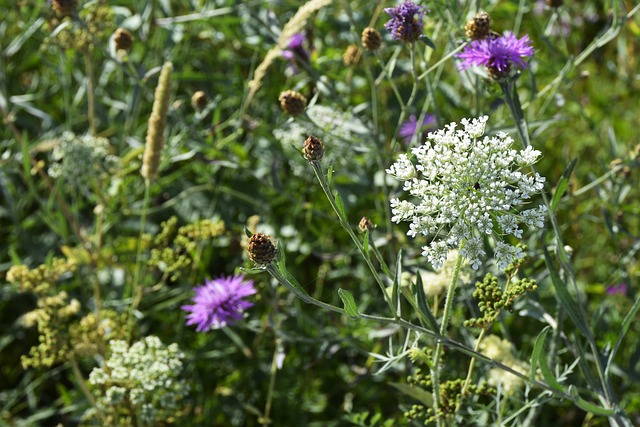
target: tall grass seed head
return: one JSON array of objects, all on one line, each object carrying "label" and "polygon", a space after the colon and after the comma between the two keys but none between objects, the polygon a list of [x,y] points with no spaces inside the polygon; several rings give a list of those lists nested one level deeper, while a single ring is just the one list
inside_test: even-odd
[{"label": "tall grass seed head", "polygon": [[353,44],[350,44],[345,50],[342,57],[343,59],[343,64],[348,67],[356,64],[359,56],[359,50],[357,45]]},{"label": "tall grass seed head", "polygon": [[410,1],[406,1],[393,8],[385,8],[384,10],[392,18],[385,24],[385,28],[389,31],[394,39],[408,43],[414,42],[422,36],[423,32],[423,19],[426,9],[422,6],[417,5]]},{"label": "tall grass seed head", "polygon": [[520,172],[520,168],[530,166],[538,160],[542,153],[529,147],[521,152],[511,148],[513,140],[505,133],[482,137],[488,116],[472,120],[462,119],[463,129],[457,129],[457,123],[448,124],[445,128],[429,134],[427,140],[423,145],[411,150],[412,160],[405,153],[385,172],[404,182],[403,191],[409,195],[409,199],[391,198],[392,222],[410,222],[408,236],[422,235],[431,238],[431,243],[423,248],[423,254],[436,270],[442,266],[450,249],[460,249],[460,254],[470,262],[473,269],[478,270],[484,255],[483,236],[492,236],[497,242],[495,257],[501,269],[523,256],[522,251],[502,240],[504,236],[522,237],[521,224],[534,228],[542,228],[547,210],[544,205],[518,212],[515,208],[530,201],[532,197],[543,190],[545,178],[536,173],[532,175]]},{"label": "tall grass seed head", "polygon": [[382,44],[382,38],[380,34],[376,29],[371,27],[368,27],[363,30],[361,37],[361,40],[365,49],[369,51],[374,51],[380,48]]},{"label": "tall grass seed head", "polygon": [[250,260],[259,265],[266,265],[272,262],[276,255],[276,248],[270,237],[261,233],[255,233],[249,240],[247,247],[247,252]]},{"label": "tall grass seed head", "polygon": [[308,161],[317,161],[321,160],[324,154],[324,146],[322,142],[317,137],[313,136],[309,136],[304,142],[303,153],[304,158]]},{"label": "tall grass seed head", "polygon": [[282,92],[279,96],[279,101],[282,108],[286,113],[292,116],[296,116],[304,112],[307,104],[307,99],[300,93],[296,91],[290,90]]}]

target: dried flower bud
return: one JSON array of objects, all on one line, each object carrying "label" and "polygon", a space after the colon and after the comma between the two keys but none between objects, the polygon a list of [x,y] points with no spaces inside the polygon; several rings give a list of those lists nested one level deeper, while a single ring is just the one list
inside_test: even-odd
[{"label": "dried flower bud", "polygon": [[114,40],[116,49],[121,50],[129,50],[133,44],[134,38],[132,34],[126,29],[122,28],[118,28],[114,34]]},{"label": "dried flower bud", "polygon": [[279,100],[282,108],[288,115],[295,116],[301,114],[306,109],[307,100],[302,94],[296,91],[290,90],[280,93]]},{"label": "dried flower bud", "polygon": [[141,170],[141,174],[148,183],[157,176],[164,142],[164,131],[166,122],[166,118],[169,106],[172,66],[172,62],[166,62],[162,68],[157,86],[155,92],[151,116],[149,118],[145,150],[143,157],[143,164]]},{"label": "dried flower bud", "polygon": [[563,0],[546,0],[546,2],[550,7],[554,8],[558,8],[562,6],[563,4]]},{"label": "dried flower bud", "polygon": [[275,246],[271,240],[270,237],[261,233],[255,233],[249,240],[247,250],[250,260],[260,265],[265,265],[272,262],[276,255],[276,250]]},{"label": "dried flower bud", "polygon": [[356,61],[357,62],[359,50],[357,46],[358,45],[351,44],[353,45],[349,45],[343,54],[343,62],[345,66],[350,66],[355,65]]},{"label": "dried flower bud", "polygon": [[364,233],[366,231],[367,231],[371,232],[375,227],[375,225],[370,219],[366,217],[362,217],[358,225],[359,230]]},{"label": "dried flower bud", "polygon": [[311,161],[315,161],[319,160],[323,157],[324,153],[324,145],[319,139],[314,136],[310,136],[304,141],[303,155],[306,160]]},{"label": "dried flower bud", "polygon": [[361,38],[362,42],[366,50],[373,51],[379,49],[382,43],[382,39],[380,33],[376,29],[371,27],[368,27],[363,30]]},{"label": "dried flower bud", "polygon": [[59,16],[67,16],[72,15],[76,8],[76,0],[50,0],[51,7],[55,14]]},{"label": "dried flower bud", "polygon": [[193,108],[197,110],[201,110],[205,108],[208,102],[209,101],[207,96],[204,91],[196,91],[192,96],[191,101]]},{"label": "dried flower bud", "polygon": [[465,28],[465,32],[467,37],[473,40],[485,39],[490,33],[490,27],[491,19],[489,14],[485,12],[479,12],[475,17],[467,21]]}]

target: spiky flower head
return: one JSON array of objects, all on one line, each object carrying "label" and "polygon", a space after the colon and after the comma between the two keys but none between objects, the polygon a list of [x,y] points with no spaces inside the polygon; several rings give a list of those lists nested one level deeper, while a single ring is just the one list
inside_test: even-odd
[{"label": "spiky flower head", "polygon": [[361,40],[365,49],[370,51],[374,51],[380,48],[382,43],[382,38],[380,34],[376,29],[371,27],[368,27],[363,30],[361,37]]},{"label": "spiky flower head", "polygon": [[490,15],[486,12],[479,12],[471,19],[467,21],[465,28],[465,33],[467,37],[473,40],[478,40],[487,38],[490,33],[490,26],[491,20]]},{"label": "spiky flower head", "polygon": [[252,261],[259,265],[266,265],[272,262],[276,255],[276,248],[269,236],[259,233],[255,233],[250,237],[247,249],[248,255],[251,261]]},{"label": "spiky flower head", "polygon": [[392,8],[385,8],[384,11],[390,15],[391,19],[385,24],[385,28],[390,31],[394,39],[409,43],[414,42],[422,36],[423,32],[423,19],[426,9],[422,6],[417,5],[410,1],[406,1],[396,7]]},{"label": "spiky flower head", "polygon": [[282,108],[286,113],[292,116],[298,115],[304,112],[307,104],[307,100],[301,93],[292,90],[288,90],[281,93],[279,97],[279,101]]},{"label": "spiky flower head", "polygon": [[126,29],[122,28],[118,28],[114,34],[114,40],[116,49],[121,50],[129,50],[133,44],[134,38],[132,34]]},{"label": "spiky flower head", "polygon": [[482,236],[492,236],[496,243],[495,257],[501,269],[515,260],[523,257],[522,250],[502,240],[509,234],[521,239],[523,230],[518,225],[524,224],[531,228],[539,228],[543,226],[546,210],[545,205],[519,212],[515,211],[516,207],[529,201],[533,195],[542,191],[546,179],[538,174],[527,174],[517,170],[536,162],[542,153],[529,147],[521,152],[510,148],[513,141],[506,133],[499,133],[495,136],[482,138],[488,116],[472,120],[462,119],[463,129],[456,129],[457,123],[448,124],[445,128],[429,134],[426,143],[411,150],[413,159],[404,154],[386,172],[404,182],[403,190],[410,196],[410,200],[395,198],[390,201],[394,223],[410,222],[408,236],[415,237],[419,234],[429,237],[432,243],[423,247],[423,253],[436,270],[442,266],[450,249],[459,249],[462,256],[470,261],[472,268],[478,269],[485,254]]},{"label": "spiky flower head", "polygon": [[526,68],[529,64],[523,59],[533,55],[534,49],[527,34],[519,39],[512,33],[507,34],[496,38],[490,37],[480,40],[476,40],[466,47],[464,51],[456,56],[464,61],[458,67],[463,70],[475,65],[482,65],[487,67],[492,77],[498,80],[507,76],[513,65],[522,68]]},{"label": "spiky flower head", "polygon": [[242,319],[244,311],[254,305],[244,298],[256,293],[252,280],[246,280],[242,274],[205,281],[205,284],[194,288],[196,294],[193,298],[193,304],[180,307],[189,313],[187,317],[187,325],[197,325],[196,331],[201,332],[221,328],[234,323]]},{"label": "spiky flower head", "polygon": [[304,158],[309,161],[315,161],[319,160],[323,157],[324,153],[324,145],[319,139],[314,136],[310,136],[304,141],[303,154]]}]

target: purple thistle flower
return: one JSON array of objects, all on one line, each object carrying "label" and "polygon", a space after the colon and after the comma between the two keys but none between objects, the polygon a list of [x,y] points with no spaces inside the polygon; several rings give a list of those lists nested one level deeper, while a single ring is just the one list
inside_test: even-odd
[{"label": "purple thistle flower", "polygon": [[409,119],[401,124],[399,133],[397,134],[404,139],[405,143],[409,143],[414,135],[418,132],[421,132],[427,129],[432,127],[436,122],[435,116],[431,114],[427,114],[424,118],[422,125],[418,131],[417,126],[417,119],[415,115],[411,115]]},{"label": "purple thistle flower", "polygon": [[616,295],[626,295],[628,290],[628,285],[625,283],[619,283],[621,284],[611,286],[606,289],[606,293],[611,296]]},{"label": "purple thistle flower", "polygon": [[466,47],[464,51],[456,56],[464,61],[459,65],[459,69],[464,70],[474,65],[484,65],[499,76],[504,76],[509,70],[512,63],[521,68],[526,68],[529,64],[522,58],[532,56],[535,51],[527,34],[519,39],[512,33],[494,38],[490,37],[480,40],[476,40]]},{"label": "purple thistle flower", "polygon": [[423,33],[423,19],[426,9],[422,6],[417,5],[410,1],[406,1],[395,8],[385,8],[384,11],[390,15],[391,19],[385,24],[385,28],[391,32],[392,36],[395,40],[400,40],[406,42],[415,42]]},{"label": "purple thistle flower", "polygon": [[243,298],[256,293],[252,280],[244,280],[244,275],[234,275],[236,276],[222,277],[211,280],[206,280],[204,285],[193,288],[196,294],[193,299],[194,305],[185,305],[180,308],[188,312],[186,326],[197,324],[196,331],[200,332],[212,329],[218,329],[234,323],[242,318],[244,310],[254,305]]},{"label": "purple thistle flower", "polygon": [[295,61],[296,58],[300,59],[308,63],[310,56],[307,51],[303,46],[304,41],[305,37],[303,33],[297,33],[290,37],[287,49],[283,50],[281,54],[284,58],[290,61]]}]

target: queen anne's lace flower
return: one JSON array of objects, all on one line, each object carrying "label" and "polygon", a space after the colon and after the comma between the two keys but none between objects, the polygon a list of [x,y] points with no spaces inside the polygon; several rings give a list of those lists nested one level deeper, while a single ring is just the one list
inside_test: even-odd
[{"label": "queen anne's lace flower", "polygon": [[527,174],[516,169],[535,163],[541,155],[539,151],[529,148],[519,152],[511,148],[513,140],[506,133],[500,133],[495,136],[482,138],[488,117],[461,121],[465,129],[456,129],[457,123],[451,123],[441,130],[429,134],[425,145],[412,149],[413,159],[403,154],[386,172],[404,182],[403,190],[411,196],[409,200],[391,199],[392,221],[398,223],[404,221],[410,222],[409,236],[415,237],[419,234],[432,238],[431,243],[423,247],[423,254],[437,270],[446,261],[448,250],[460,248],[460,253],[477,270],[481,264],[481,259],[485,254],[482,235],[493,236],[496,242],[495,257],[499,267],[503,268],[515,260],[523,257],[522,251],[503,241],[502,236],[511,235],[517,238],[522,238],[521,223],[531,228],[539,228],[543,226],[546,209],[543,205],[520,212],[514,210],[517,206],[528,202],[532,196],[542,191],[546,179],[538,174]]}]

